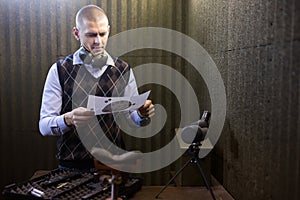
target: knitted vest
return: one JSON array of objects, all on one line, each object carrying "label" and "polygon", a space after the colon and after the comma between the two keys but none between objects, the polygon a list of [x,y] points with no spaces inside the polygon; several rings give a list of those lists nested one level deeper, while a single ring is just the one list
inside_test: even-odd
[{"label": "knitted vest", "polygon": [[[62,94],[62,107],[60,115],[70,111],[74,108],[87,106],[87,99],[88,95],[93,95],[107,97],[120,96],[124,96],[124,90],[128,82],[130,66],[125,62],[119,59],[115,59],[115,66],[108,66],[103,75],[99,78],[93,77],[86,69],[83,65],[73,65],[73,55],[70,55],[65,58],[57,61],[58,74],[63,93]],[[92,158],[87,148],[83,145],[82,140],[88,138],[89,143],[94,140],[94,144],[88,144],[90,147],[100,143],[101,137],[96,131],[98,130],[93,127],[100,127],[111,142],[124,149],[124,143],[121,135],[121,131],[115,122],[112,114],[107,114],[103,115],[98,115],[96,120],[87,126],[76,128],[73,125],[69,131],[60,136],[57,142],[58,153],[56,157],[60,160],[79,160],[90,159]],[[85,136],[81,136],[83,132]],[[109,148],[104,146],[103,148]]]}]

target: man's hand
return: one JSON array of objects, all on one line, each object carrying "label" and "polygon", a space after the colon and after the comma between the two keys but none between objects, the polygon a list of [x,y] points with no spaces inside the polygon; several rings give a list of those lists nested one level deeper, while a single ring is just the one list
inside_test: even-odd
[{"label": "man's hand", "polygon": [[87,110],[86,108],[80,107],[79,108],[73,109],[71,112],[65,113],[64,117],[65,121],[65,123],[69,126],[73,125],[78,126],[80,126],[86,124],[94,115],[95,114],[94,111]]},{"label": "man's hand", "polygon": [[154,105],[153,105],[151,100],[147,100],[144,105],[139,108],[138,111],[139,116],[144,118],[148,117],[148,118],[152,117],[155,113],[155,110]]}]

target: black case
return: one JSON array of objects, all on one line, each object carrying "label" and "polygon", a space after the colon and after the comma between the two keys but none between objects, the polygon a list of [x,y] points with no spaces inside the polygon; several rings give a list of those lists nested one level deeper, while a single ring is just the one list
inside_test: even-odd
[{"label": "black case", "polygon": [[[106,178],[101,177],[110,177],[107,171],[101,172],[103,171],[80,172],[71,170],[66,170],[56,169],[46,174],[21,183],[12,184],[5,187],[2,193],[5,199],[51,199],[55,200],[64,199],[83,199],[104,200],[111,196],[111,185]],[[123,199],[128,199],[141,189],[143,180],[137,177],[130,177],[126,176],[126,179],[123,179],[122,183],[114,187],[118,192],[117,196]]]}]

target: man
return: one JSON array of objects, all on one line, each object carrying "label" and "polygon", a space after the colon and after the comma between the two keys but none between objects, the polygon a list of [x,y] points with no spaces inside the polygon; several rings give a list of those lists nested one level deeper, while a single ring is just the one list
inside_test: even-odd
[{"label": "man", "polygon": [[[85,169],[94,168],[93,159],[89,152],[81,141],[80,135],[78,130],[84,130],[85,135],[100,135],[92,128],[96,125],[90,125],[94,118],[94,111],[87,110],[87,95],[92,95],[109,97],[114,96],[133,96],[138,95],[137,85],[131,68],[127,63],[119,59],[114,58],[105,51],[110,29],[108,18],[102,9],[94,5],[89,5],[80,9],[76,16],[76,27],[73,28],[73,33],[75,37],[81,44],[80,48],[73,54],[61,59],[51,66],[45,82],[40,113],[39,129],[42,135],[53,135],[59,137],[57,144],[58,150],[57,156],[60,168],[68,168]],[[124,147],[120,129],[116,123],[112,114],[97,116],[96,121],[108,138],[115,144],[122,148]],[[137,110],[128,113],[128,118],[138,126],[142,125],[154,115],[154,107],[151,100],[147,100],[144,105]]]}]

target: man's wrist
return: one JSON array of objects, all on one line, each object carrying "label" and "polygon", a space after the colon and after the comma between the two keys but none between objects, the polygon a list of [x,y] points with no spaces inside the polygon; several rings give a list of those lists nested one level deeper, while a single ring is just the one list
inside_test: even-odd
[{"label": "man's wrist", "polygon": [[148,125],[151,121],[150,117],[146,116],[143,116],[139,111],[138,109],[137,112],[137,113],[140,118],[139,124],[140,126],[144,126]]},{"label": "man's wrist", "polygon": [[69,114],[65,114],[64,117],[64,121],[67,126],[72,126],[73,125],[73,121],[70,115]]},{"label": "man's wrist", "polygon": [[143,119],[143,118],[147,118],[147,117],[142,115],[138,109],[137,112],[137,113],[140,118]]}]

